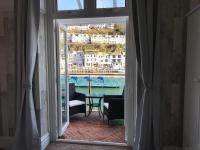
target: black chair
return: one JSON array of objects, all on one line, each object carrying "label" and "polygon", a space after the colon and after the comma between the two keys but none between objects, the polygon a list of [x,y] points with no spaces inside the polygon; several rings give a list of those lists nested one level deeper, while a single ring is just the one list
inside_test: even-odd
[{"label": "black chair", "polygon": [[104,101],[103,108],[104,106],[103,115],[103,119],[105,114],[106,115],[108,120],[108,125],[110,120],[119,119],[124,119],[124,90],[122,95],[104,95]]},{"label": "black chair", "polygon": [[75,114],[80,113],[85,113],[85,117],[86,115],[86,98],[85,94],[79,93],[75,91],[75,84],[73,83],[69,83],[69,115],[70,117]]}]

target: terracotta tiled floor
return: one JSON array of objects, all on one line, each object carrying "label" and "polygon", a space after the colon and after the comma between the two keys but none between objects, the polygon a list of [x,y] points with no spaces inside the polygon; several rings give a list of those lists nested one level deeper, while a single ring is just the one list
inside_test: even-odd
[{"label": "terracotta tiled floor", "polygon": [[112,121],[109,126],[106,119],[104,122],[102,118],[103,117],[99,118],[98,113],[94,112],[88,117],[86,117],[82,114],[78,114],[72,117],[70,121],[70,125],[69,126],[65,132],[65,139],[78,140],[96,141],[107,142],[124,143],[125,141],[125,131],[124,126],[120,125],[116,125],[112,124]]}]

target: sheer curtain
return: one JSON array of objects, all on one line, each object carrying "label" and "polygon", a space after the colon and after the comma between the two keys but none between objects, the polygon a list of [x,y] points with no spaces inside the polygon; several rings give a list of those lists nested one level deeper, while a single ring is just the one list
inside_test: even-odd
[{"label": "sheer curtain", "polygon": [[18,108],[17,123],[15,139],[15,143],[13,147],[14,150],[40,150],[40,137],[38,131],[35,111],[33,95],[32,88],[32,84],[35,66],[37,50],[38,48],[38,31],[39,27],[40,7],[40,0],[16,0],[15,4],[16,6],[16,36],[17,66],[17,98]]},{"label": "sheer curtain", "polygon": [[134,34],[135,38],[133,42],[135,42],[137,59],[138,65],[138,81],[137,85],[138,85],[137,107],[136,130],[134,145],[133,150],[160,150],[160,61],[159,38],[159,4],[158,0],[132,0],[132,7],[131,12],[132,10],[133,24]]}]

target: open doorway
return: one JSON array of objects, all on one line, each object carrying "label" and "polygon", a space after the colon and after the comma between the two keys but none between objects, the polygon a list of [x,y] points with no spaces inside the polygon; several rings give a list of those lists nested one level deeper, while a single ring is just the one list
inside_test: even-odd
[{"label": "open doorway", "polygon": [[125,16],[120,18],[113,18],[108,21],[108,18],[102,18],[96,22],[96,19],[81,19],[77,21],[79,19],[62,20],[58,20],[57,29],[57,39],[58,76],[59,80],[58,85],[58,106],[59,134],[63,139],[106,142],[119,143],[125,143],[125,135],[124,118],[125,114],[124,105],[125,70],[126,46],[126,20]]}]

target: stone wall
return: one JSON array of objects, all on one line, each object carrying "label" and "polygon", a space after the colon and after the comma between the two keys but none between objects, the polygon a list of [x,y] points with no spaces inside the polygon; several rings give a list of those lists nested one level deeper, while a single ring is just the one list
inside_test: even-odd
[{"label": "stone wall", "polygon": [[15,80],[15,62],[14,33],[14,6],[14,0],[0,0],[0,32],[1,30],[0,39],[0,91],[0,136],[12,136],[14,135],[15,125],[15,110],[16,112],[15,105]]},{"label": "stone wall", "polygon": [[161,125],[162,127],[161,131],[161,135],[163,146],[176,147],[182,147],[183,113],[184,91],[185,60],[186,40],[186,21],[184,15],[188,12],[189,0],[175,0],[171,1],[165,0],[160,0],[161,12],[160,20],[161,26],[161,39],[160,37],[161,43]]}]

